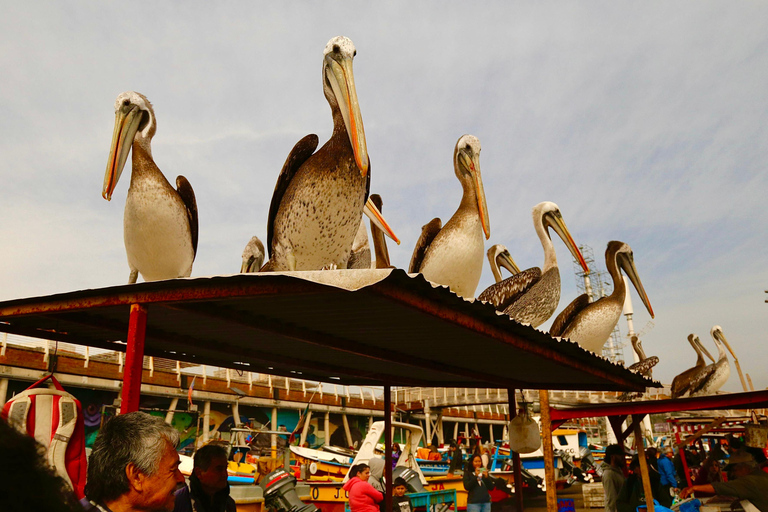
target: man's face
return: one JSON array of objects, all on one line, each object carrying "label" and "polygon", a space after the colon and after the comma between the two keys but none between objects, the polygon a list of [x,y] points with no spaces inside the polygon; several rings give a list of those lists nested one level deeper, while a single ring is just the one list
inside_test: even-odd
[{"label": "man's face", "polygon": [[397,485],[399,486],[394,487],[393,492],[394,490],[394,495],[398,497],[403,497],[406,492],[406,487],[402,485]]},{"label": "man's face", "polygon": [[133,504],[135,509],[157,512],[172,512],[175,504],[175,493],[178,484],[184,482],[184,478],[179,469],[180,460],[178,454],[170,443],[165,443],[165,448],[157,470],[153,476],[142,475],[141,491],[138,497],[138,503]]},{"label": "man's face", "polygon": [[200,482],[205,493],[211,495],[226,488],[228,475],[227,468],[227,458],[223,457],[214,457],[206,470],[199,468],[194,469],[195,474]]}]

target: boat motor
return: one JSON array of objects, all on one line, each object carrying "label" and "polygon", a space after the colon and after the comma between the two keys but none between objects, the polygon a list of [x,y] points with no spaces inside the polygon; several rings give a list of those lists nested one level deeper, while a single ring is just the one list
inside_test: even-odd
[{"label": "boat motor", "polygon": [[261,479],[259,484],[263,491],[264,503],[267,509],[271,512],[320,512],[316,505],[303,503],[296,493],[295,486],[296,479],[283,468],[278,468]]},{"label": "boat motor", "polygon": [[423,486],[418,472],[405,466],[398,466],[393,469],[392,475],[393,481],[398,477],[403,478],[412,491],[417,493],[428,492],[428,490]]}]

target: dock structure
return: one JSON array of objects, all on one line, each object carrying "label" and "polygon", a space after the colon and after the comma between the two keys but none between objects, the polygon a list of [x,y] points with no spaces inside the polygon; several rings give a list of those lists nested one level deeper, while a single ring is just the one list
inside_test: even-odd
[{"label": "dock structure", "polygon": [[[195,363],[346,385],[384,386],[385,445],[391,445],[392,386],[620,391],[643,391],[658,384],[581,348],[577,344],[552,338],[547,334],[497,313],[491,305],[462,299],[446,288],[432,285],[420,275],[411,276],[398,269],[382,270],[270,273],[170,280],[79,291],[0,303],[0,331],[126,352],[121,413],[138,409],[145,355]],[[386,452],[387,509],[391,508],[391,451]],[[508,404],[511,417],[517,408],[513,402]],[[523,488],[517,474],[517,489]]]}]

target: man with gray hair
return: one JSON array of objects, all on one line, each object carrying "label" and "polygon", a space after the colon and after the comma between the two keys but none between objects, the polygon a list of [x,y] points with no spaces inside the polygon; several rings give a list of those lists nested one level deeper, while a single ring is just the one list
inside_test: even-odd
[{"label": "man with gray hair", "polygon": [[93,447],[88,466],[88,476],[85,491],[86,497],[83,501],[86,510],[106,512],[170,512],[174,509],[175,491],[185,480],[179,469],[179,457],[176,451],[179,441],[179,432],[159,418],[142,412],[134,412],[112,418],[100,431]]},{"label": "man with gray hair", "polygon": [[732,496],[737,498],[749,500],[760,512],[768,512],[768,475],[758,467],[752,455],[744,451],[733,454],[728,460],[729,464],[726,468],[729,476],[729,482],[714,482],[703,485],[697,485],[683,489],[680,494],[681,498],[685,498],[694,492],[706,492],[724,496]]}]

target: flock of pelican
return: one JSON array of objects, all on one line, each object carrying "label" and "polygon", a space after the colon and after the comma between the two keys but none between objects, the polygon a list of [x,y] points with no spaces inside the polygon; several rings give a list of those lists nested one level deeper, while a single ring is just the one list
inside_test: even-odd
[{"label": "flock of pelican", "polygon": [[[323,52],[322,89],[331,109],[334,129],[330,139],[318,150],[318,136],[311,134],[301,139],[290,152],[277,179],[269,210],[266,247],[269,259],[264,264],[264,244],[254,236],[243,251],[241,272],[287,271],[391,267],[384,236],[400,242],[381,214],[382,198],[370,194],[371,168],[352,66],[357,51],[351,40],[341,36],[330,39]],[[144,95],[131,91],[120,94],[115,103],[115,124],[102,195],[109,201],[131,152],[132,156],[131,177],[124,211],[124,239],[132,284],[140,274],[147,281],[190,276],[198,242],[198,215],[194,191],[184,176],[177,176],[175,189],[154,163],[150,144],[158,126],[152,106]],[[462,135],[454,147],[454,171],[464,191],[457,210],[444,225],[438,217],[425,225],[415,247],[408,271],[445,286],[462,297],[473,298],[482,273],[485,240],[490,239],[490,224],[479,161],[481,142],[473,135]],[[543,266],[520,271],[505,246],[496,244],[486,253],[496,282],[477,296],[514,320],[539,327],[555,313],[560,299],[560,276],[550,230],[557,234],[587,274],[590,270],[567,228],[557,204],[543,201],[533,208],[533,224],[544,253]],[[611,241],[606,251],[606,264],[614,285],[612,294],[593,302],[582,294],[557,315],[549,333],[578,342],[583,348],[599,353],[620,318],[627,290],[620,271],[630,279],[652,318],[654,314],[635,267],[632,250],[625,242]],[[688,338],[698,355],[697,365],[678,377],[672,387],[680,393],[700,394],[712,391],[729,376],[728,362],[718,338],[723,331],[712,331],[721,353],[720,361],[705,366],[699,341]],[[372,258],[363,213],[369,217],[374,249]],[[512,274],[502,280],[500,266]]]}]

